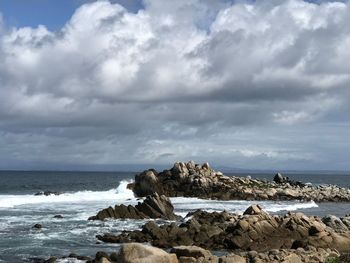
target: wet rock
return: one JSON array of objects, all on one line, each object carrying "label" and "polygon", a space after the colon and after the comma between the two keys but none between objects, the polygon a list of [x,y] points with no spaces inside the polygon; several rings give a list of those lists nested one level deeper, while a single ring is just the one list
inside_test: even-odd
[{"label": "wet rock", "polygon": [[36,224],[32,227],[36,229],[41,229],[42,227],[42,225],[40,224]]},{"label": "wet rock", "polygon": [[160,219],[174,220],[182,218],[174,214],[174,208],[169,198],[163,195],[159,196],[156,192],[146,198],[143,203],[139,203],[134,207],[130,205],[129,206],[121,205],[116,205],[114,208],[110,207],[102,210],[98,212],[96,216],[89,217],[89,220],[103,220],[107,218],[120,218],[124,219],[126,218],[133,219],[162,218]]},{"label": "wet rock", "polygon": [[33,195],[38,196],[44,195],[45,196],[55,195],[58,195],[62,194],[60,192],[48,191],[42,191],[38,192]]},{"label": "wet rock", "polygon": [[65,218],[61,215],[56,215],[52,218],[61,219]]},{"label": "wet rock", "polygon": [[49,259],[44,262],[46,263],[53,263],[57,262],[57,258],[56,257],[53,257],[49,258]]}]

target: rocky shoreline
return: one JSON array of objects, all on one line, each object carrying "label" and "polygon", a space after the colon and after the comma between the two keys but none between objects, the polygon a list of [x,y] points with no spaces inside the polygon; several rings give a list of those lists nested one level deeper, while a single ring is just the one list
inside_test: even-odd
[{"label": "rocky shoreline", "polygon": [[[311,246],[304,249],[303,248],[293,249],[271,250],[263,253],[259,253],[255,251],[237,252],[222,256],[215,256],[209,251],[196,246],[179,246],[173,248],[168,252],[158,248],[143,244],[137,243],[130,243],[122,245],[118,253],[115,252],[108,254],[104,252],[97,252],[95,258],[91,258],[72,254],[61,259],[76,259],[90,263],[271,263],[298,263],[302,262],[315,263],[324,262],[331,263],[336,262],[345,263],[350,262],[350,254],[341,254],[336,250],[317,248]],[[47,260],[37,261],[34,263],[55,263],[58,259],[54,257]]]},{"label": "rocky shoreline", "polygon": [[141,230],[125,231],[119,235],[107,234],[97,236],[98,239],[104,242],[117,243],[127,243],[131,242],[150,243],[156,247],[167,248],[183,245],[189,246],[193,245],[214,251],[219,250],[232,251],[236,250],[245,251],[253,251],[264,252],[275,249],[291,249],[306,248],[310,246],[326,249],[331,249],[346,253],[350,252],[350,217],[338,218],[334,216],[328,216],[321,218],[313,216],[309,217],[301,213],[289,213],[283,216],[271,215],[265,212],[257,205],[253,205],[247,208],[243,215],[239,215],[225,212],[213,212],[211,213],[199,210],[189,215],[189,219],[178,224],[174,222],[166,224],[159,225],[153,221],[149,221],[143,226]]},{"label": "rocky shoreline", "polygon": [[[135,182],[127,186],[139,197],[146,197],[135,206],[118,205],[104,209],[88,220],[124,219],[143,219],[147,221],[140,230],[126,231],[119,233],[104,233],[96,236],[98,242],[115,243],[121,244],[120,250],[112,253],[98,252],[94,258],[71,254],[68,258],[75,258],[90,263],[168,263],[257,263],[280,262],[288,263],[313,262],[350,262],[350,215],[339,218],[334,216],[317,217],[307,216],[302,213],[288,213],[284,215],[270,215],[258,205],[250,205],[242,215],[226,212],[208,212],[199,210],[190,213],[184,218],[176,215],[169,197],[196,197],[204,199],[235,200],[293,200],[325,202],[325,201],[340,202],[350,201],[350,190],[336,186],[314,186],[291,180],[277,173],[272,181],[257,180],[246,177],[229,177],[213,170],[208,164],[198,165],[193,162],[183,163],[178,162],[170,169],[159,173],[152,168],[135,176]],[[56,257],[37,262],[56,263]]]},{"label": "rocky shoreline", "polygon": [[180,196],[187,197],[196,197],[204,199],[233,200],[294,200],[322,202],[350,202],[350,190],[333,185],[325,186],[317,186],[307,185],[300,182],[295,182],[281,176],[280,180],[269,181],[254,179],[247,177],[243,177],[225,176],[223,173],[213,170],[208,163],[200,165],[191,161],[186,163],[180,162],[175,163],[171,169],[161,172],[151,169],[145,171],[135,176],[135,182],[129,185],[129,188],[133,190],[136,196],[143,197],[151,194],[156,193],[170,197],[176,197]]}]

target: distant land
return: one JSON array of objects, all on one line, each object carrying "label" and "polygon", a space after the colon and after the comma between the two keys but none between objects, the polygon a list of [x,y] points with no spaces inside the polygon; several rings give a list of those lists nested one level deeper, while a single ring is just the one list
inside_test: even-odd
[{"label": "distant land", "polygon": [[[153,168],[159,171],[171,168],[172,164],[151,164],[153,163],[145,164],[112,164],[108,165],[84,164],[70,164],[44,163],[39,164],[37,163],[32,163],[28,164],[21,164],[20,168],[6,164],[0,164],[0,171],[70,171],[93,172],[140,172],[147,169]],[[213,163],[209,163],[214,169],[228,174],[233,173],[239,173],[243,175],[254,174],[273,174],[279,172],[289,174],[296,174],[300,173],[311,174],[349,174],[350,176],[350,171],[334,170],[301,170],[279,169],[247,169],[243,168],[218,165],[216,165]]]}]

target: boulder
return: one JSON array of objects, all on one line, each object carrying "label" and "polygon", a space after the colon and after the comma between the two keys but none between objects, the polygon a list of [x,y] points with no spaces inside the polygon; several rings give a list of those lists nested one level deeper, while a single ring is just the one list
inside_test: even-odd
[{"label": "boulder", "polygon": [[175,254],[169,254],[163,250],[153,247],[137,243],[131,243],[127,244],[123,244],[120,250],[118,257],[118,263],[178,263],[178,261]]},{"label": "boulder", "polygon": [[333,215],[328,215],[322,218],[322,222],[326,225],[336,230],[341,231],[348,231],[348,227],[337,217]]},{"label": "boulder", "polygon": [[281,173],[277,173],[274,177],[273,181],[279,184],[281,184],[286,182],[289,180],[285,177],[283,177]]},{"label": "boulder", "polygon": [[258,205],[254,204],[250,206],[245,210],[246,211],[242,214],[245,215],[258,215],[263,213],[263,211],[261,207]]},{"label": "boulder", "polygon": [[183,257],[188,257],[198,259],[196,258],[201,258],[208,259],[212,257],[212,255],[209,251],[197,246],[178,246],[171,249],[171,253],[175,253],[178,258]]}]

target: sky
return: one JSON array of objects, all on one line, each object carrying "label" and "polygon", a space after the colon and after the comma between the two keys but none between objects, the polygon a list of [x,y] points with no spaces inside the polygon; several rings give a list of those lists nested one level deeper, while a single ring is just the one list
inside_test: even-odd
[{"label": "sky", "polygon": [[12,0],[0,2],[0,169],[72,169],[77,168],[109,169],[123,166],[160,164],[169,166],[176,161],[209,162],[213,165],[246,169],[291,170],[350,170],[350,1],[252,0],[229,1],[195,0],[166,1],[162,0],[113,1],[51,0]]}]

